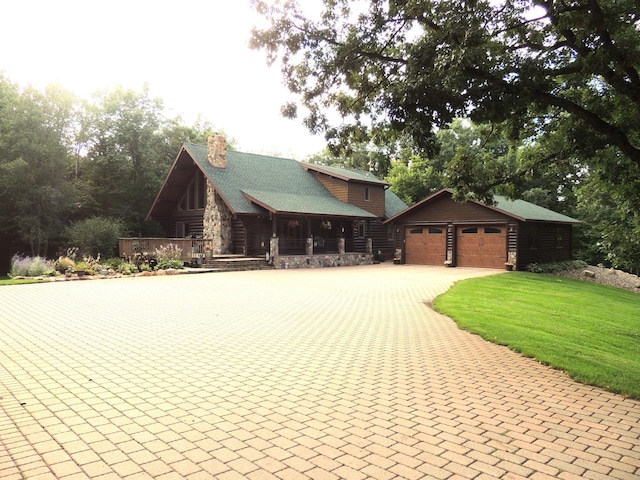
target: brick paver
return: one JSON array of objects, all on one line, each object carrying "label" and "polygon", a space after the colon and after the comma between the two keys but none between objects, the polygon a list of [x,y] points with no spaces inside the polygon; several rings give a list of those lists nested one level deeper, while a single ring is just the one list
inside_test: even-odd
[{"label": "brick paver", "polygon": [[0,479],[156,478],[345,479],[438,478],[606,478],[629,479],[640,477],[640,403],[570,380],[566,375],[456,328],[453,322],[429,309],[429,302],[458,279],[495,273],[487,270],[385,265],[310,270],[272,271],[66,282],[0,288]]}]

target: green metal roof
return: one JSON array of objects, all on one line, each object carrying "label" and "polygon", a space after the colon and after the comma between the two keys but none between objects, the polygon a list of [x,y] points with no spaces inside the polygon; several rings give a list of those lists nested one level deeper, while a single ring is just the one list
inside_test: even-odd
[{"label": "green metal roof", "polygon": [[373,214],[337,199],[316,179],[306,171],[298,161],[294,160],[254,154],[244,153],[228,150],[226,168],[212,167],[207,158],[207,146],[185,143],[184,147],[214,185],[234,214],[258,214],[264,211],[258,204],[270,211],[367,218],[376,218]]},{"label": "green metal roof", "polygon": [[499,210],[525,221],[539,221],[561,223],[583,223],[578,220],[523,200],[511,200],[502,196],[494,195],[495,207]]}]

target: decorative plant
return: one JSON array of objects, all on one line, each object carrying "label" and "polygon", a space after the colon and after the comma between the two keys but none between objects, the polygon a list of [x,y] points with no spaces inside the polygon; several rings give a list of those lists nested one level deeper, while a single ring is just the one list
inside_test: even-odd
[{"label": "decorative plant", "polygon": [[100,262],[100,254],[98,254],[96,258],[95,258],[90,255],[85,256],[83,259],[84,263],[86,263],[89,267],[87,270],[90,275],[92,275],[96,273],[101,271],[102,267],[101,263]]},{"label": "decorative plant", "polygon": [[75,267],[75,271],[78,272],[84,272],[89,273],[90,271],[90,266],[87,262],[83,261],[80,261],[76,263]]},{"label": "decorative plant", "polygon": [[158,269],[181,269],[185,266],[181,260],[169,260],[165,259],[163,260],[159,260],[157,266]]},{"label": "decorative plant", "polygon": [[24,256],[17,254],[11,258],[11,267],[9,275],[12,277],[23,276],[33,277],[38,276],[55,274],[55,267],[54,262],[38,256],[34,257]]},{"label": "decorative plant", "polygon": [[182,249],[174,244],[168,244],[160,247],[155,250],[155,257],[157,261],[157,269],[181,269],[184,265],[182,259]]},{"label": "decorative plant", "polygon": [[70,257],[66,256],[62,256],[58,258],[55,264],[55,270],[61,273],[65,273],[68,270],[72,270],[76,267],[76,263]]},{"label": "decorative plant", "polygon": [[160,247],[155,250],[155,256],[160,266],[160,263],[166,260],[177,260],[182,264],[181,260],[182,256],[182,249],[174,244],[168,244]]},{"label": "decorative plant", "polygon": [[133,263],[128,262],[124,262],[118,266],[118,271],[124,275],[130,275],[139,271],[138,267]]}]

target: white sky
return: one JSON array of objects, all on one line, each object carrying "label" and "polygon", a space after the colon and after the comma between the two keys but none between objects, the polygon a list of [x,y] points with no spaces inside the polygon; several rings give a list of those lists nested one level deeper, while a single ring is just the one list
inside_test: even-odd
[{"label": "white sky", "polygon": [[145,83],[149,85],[151,96],[162,98],[169,116],[181,115],[185,124],[191,125],[199,114],[237,141],[237,149],[246,152],[262,153],[302,159],[324,149],[323,136],[311,136],[303,126],[300,119],[288,120],[281,117],[280,106],[290,99],[277,66],[267,68],[265,53],[247,48],[251,26],[262,20],[249,6],[249,0],[181,0],[177,2],[141,0],[9,0],[2,4],[0,19],[0,70],[12,81],[23,85],[30,84],[40,89],[53,82],[88,100],[95,91],[120,85],[141,92]]}]

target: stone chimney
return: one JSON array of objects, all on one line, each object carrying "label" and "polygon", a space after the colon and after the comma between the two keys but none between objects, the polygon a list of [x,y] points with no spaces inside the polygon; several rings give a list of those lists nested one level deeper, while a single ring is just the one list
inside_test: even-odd
[{"label": "stone chimney", "polygon": [[211,165],[218,168],[226,168],[226,140],[224,136],[220,135],[213,135],[208,138],[208,160]]}]

